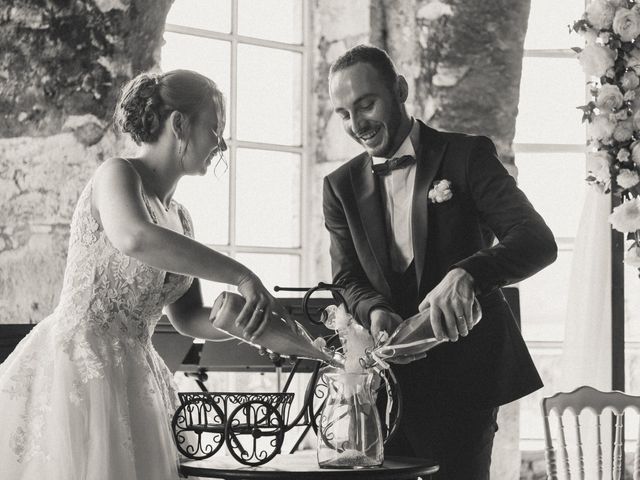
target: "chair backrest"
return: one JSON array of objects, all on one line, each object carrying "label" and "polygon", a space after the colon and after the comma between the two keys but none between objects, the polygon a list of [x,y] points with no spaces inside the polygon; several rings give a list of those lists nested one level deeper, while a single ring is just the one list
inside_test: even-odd
[{"label": "chair backrest", "polygon": [[[561,459],[566,478],[572,479],[572,470],[570,465],[563,416],[564,412],[568,412],[575,418],[574,427],[578,464],[574,478],[585,480],[585,459],[583,443],[583,434],[579,416],[582,411],[589,410],[596,415],[596,436],[597,466],[598,478],[602,480],[604,473],[602,424],[601,419],[603,412],[612,412],[615,417],[615,432],[613,436],[613,453],[611,478],[618,480],[622,478],[623,468],[622,462],[624,446],[623,429],[625,409],[633,409],[640,414],[640,396],[632,396],[619,391],[604,392],[588,386],[582,386],[571,392],[561,392],[549,397],[543,398],[541,405],[544,423],[545,443],[545,456],[548,480],[557,480],[559,471],[558,464]],[[554,448],[549,419],[552,412],[557,415],[558,423],[558,433],[559,451]],[[640,480],[640,440],[636,445],[633,472],[633,480]],[[558,452],[561,458],[555,457]]]}]

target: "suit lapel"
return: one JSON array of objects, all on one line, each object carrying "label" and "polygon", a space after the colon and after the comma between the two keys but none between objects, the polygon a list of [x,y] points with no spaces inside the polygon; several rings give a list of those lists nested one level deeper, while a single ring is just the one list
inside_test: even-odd
[{"label": "suit lapel", "polygon": [[420,142],[417,154],[416,172],[412,205],[412,237],[416,272],[419,291],[421,286],[423,274],[427,264],[426,252],[428,232],[428,192],[434,180],[444,156],[447,143],[437,131],[428,127],[420,121]]},{"label": "suit lapel", "polygon": [[371,158],[364,153],[360,162],[354,163],[350,170],[351,180],[360,216],[365,234],[376,261],[380,276],[385,286],[389,288],[386,275],[389,270],[389,257],[383,205],[378,181],[371,169]]}]

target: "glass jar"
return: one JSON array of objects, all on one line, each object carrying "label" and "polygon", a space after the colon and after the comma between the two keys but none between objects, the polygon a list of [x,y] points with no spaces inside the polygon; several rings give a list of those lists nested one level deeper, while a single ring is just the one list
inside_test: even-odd
[{"label": "glass jar", "polygon": [[376,372],[354,373],[346,373],[342,370],[328,367],[322,372],[322,377],[327,386],[327,395],[318,426],[318,434],[317,455],[320,468],[361,468],[382,466],[384,458],[384,445],[381,424],[373,390],[375,384],[379,381]]}]

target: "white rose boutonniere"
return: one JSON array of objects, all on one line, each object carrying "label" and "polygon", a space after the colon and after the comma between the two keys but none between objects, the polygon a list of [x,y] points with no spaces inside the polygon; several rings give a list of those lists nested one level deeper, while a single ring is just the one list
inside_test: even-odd
[{"label": "white rose boutonniere", "polygon": [[432,188],[428,192],[428,198],[430,202],[435,203],[442,203],[449,200],[453,197],[451,181],[444,179],[434,181]]}]

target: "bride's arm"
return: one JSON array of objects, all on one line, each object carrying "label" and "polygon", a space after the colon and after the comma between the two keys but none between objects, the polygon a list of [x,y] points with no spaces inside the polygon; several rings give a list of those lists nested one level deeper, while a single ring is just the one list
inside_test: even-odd
[{"label": "bride's arm", "polygon": [[237,261],[185,236],[153,223],[144,204],[141,191],[141,181],[135,169],[124,159],[112,159],[107,161],[97,170],[94,178],[92,202],[95,207],[97,217],[110,241],[118,250],[147,264],[162,270],[238,286],[238,290],[246,298],[246,303],[237,320],[247,336],[258,336],[266,328],[272,311],[279,312],[283,318],[289,318],[286,310],[280,306],[253,272]]},{"label": "bride's arm", "polygon": [[211,308],[203,305],[200,283],[198,279],[194,278],[191,286],[187,292],[179,299],[175,303],[165,306],[165,312],[176,330],[183,335],[209,340],[220,340],[230,337],[214,327],[209,319]]},{"label": "bride's arm", "polygon": [[153,223],[143,201],[141,191],[141,183],[137,173],[129,163],[120,159],[107,160],[98,170],[94,179],[93,204],[98,214],[98,219],[111,243],[123,253],[161,270],[192,276],[218,282],[237,285],[252,272],[238,262],[190,238]]}]

